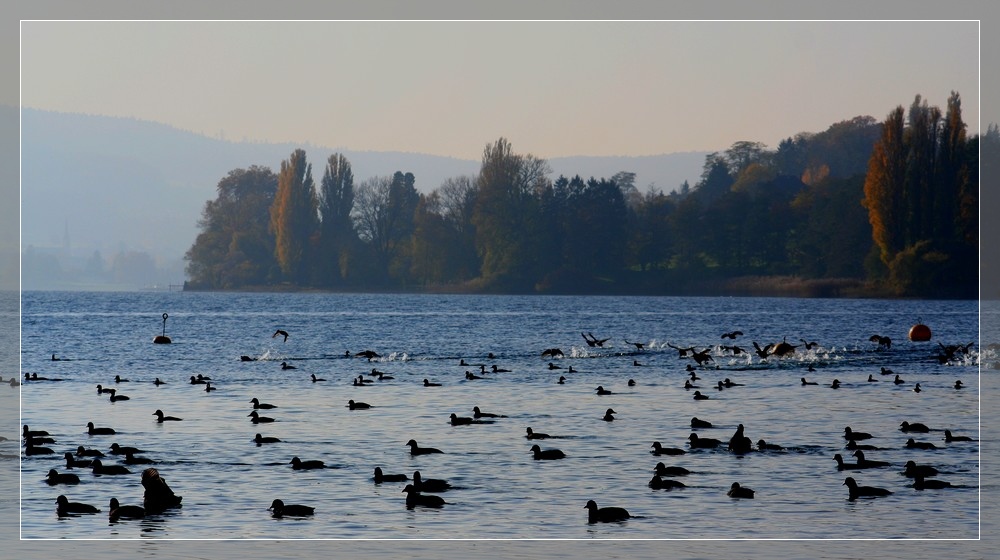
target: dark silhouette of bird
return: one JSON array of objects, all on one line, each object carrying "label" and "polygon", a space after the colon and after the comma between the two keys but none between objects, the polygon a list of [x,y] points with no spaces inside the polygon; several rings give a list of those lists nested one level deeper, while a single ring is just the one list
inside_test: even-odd
[{"label": "dark silhouette of bird", "polygon": [[325,468],[325,463],[320,460],[308,460],[304,461],[296,456],[288,463],[292,465],[293,470],[308,470],[321,469]]},{"label": "dark silhouette of bird", "polygon": [[148,514],[152,514],[161,513],[167,509],[181,507],[182,496],[176,495],[169,486],[164,478],[161,477],[158,470],[154,468],[147,468],[142,472],[141,479],[141,483],[144,489],[144,493],[143,506]]},{"label": "dark silhouette of bird", "polygon": [[633,517],[626,509],[619,507],[609,507],[599,508],[597,504],[594,500],[589,500],[584,509],[588,510],[588,523],[607,522],[617,522],[626,520]]},{"label": "dark silhouette of bird", "polygon": [[922,391],[920,383],[916,383],[913,389],[912,389],[914,393],[919,393]]},{"label": "dark silhouette of bird", "polygon": [[927,479],[918,473],[913,477],[914,481],[911,486],[916,490],[935,489],[939,489],[948,488],[953,486],[950,482],[937,479]]},{"label": "dark silhouette of bird", "polygon": [[741,422],[738,426],[736,431],[729,441],[728,446],[728,450],[733,453],[742,454],[747,453],[753,450],[753,444],[752,440],[744,435],[744,426]]},{"label": "dark silhouette of bird", "polygon": [[534,460],[556,460],[565,458],[565,453],[558,449],[550,449],[542,450],[539,445],[535,444],[530,449]]},{"label": "dark silhouette of bird", "polygon": [[317,377],[315,374],[311,374],[311,378],[312,382],[319,382],[326,381],[326,379]]},{"label": "dark silhouette of bird", "polygon": [[267,510],[272,512],[272,516],[276,518],[280,518],[288,516],[295,517],[301,517],[313,515],[315,511],[314,507],[297,504],[284,504],[281,499],[275,499]]},{"label": "dark silhouette of bird", "polygon": [[119,383],[130,382],[130,380],[125,378],[123,378],[119,375],[116,375],[114,379],[116,383]]},{"label": "dark silhouette of bird", "polygon": [[206,382],[204,391],[209,392],[217,390],[217,387],[213,387],[210,382]]},{"label": "dark silhouette of bird", "polygon": [[678,481],[670,479],[663,479],[659,474],[655,474],[648,483],[648,486],[653,489],[671,490],[676,489],[685,488],[686,485]]},{"label": "dark silhouette of bird", "polygon": [[816,385],[819,383],[815,382],[810,382],[805,379],[807,378],[802,377],[801,380],[801,385],[805,386],[806,385]]},{"label": "dark silhouette of bird", "polygon": [[121,505],[116,497],[112,497],[109,502],[109,521],[115,522],[122,518],[129,519],[140,519],[145,517],[145,510],[142,506],[128,505]]},{"label": "dark silhouette of bird", "polygon": [[429,381],[426,377],[423,381],[423,386],[428,387],[437,387],[442,385],[439,383],[433,383]]},{"label": "dark silhouette of bird", "polygon": [[838,379],[834,379],[831,383],[830,387],[834,389],[839,389],[841,384],[841,383]]},{"label": "dark silhouette of bird", "polygon": [[49,432],[42,430],[30,430],[28,424],[24,424],[22,430],[22,438],[37,437],[43,437],[51,435]]},{"label": "dark silhouette of bird", "polygon": [[297,367],[289,364],[287,362],[283,361],[281,364],[281,368],[282,370],[286,370],[297,369]]},{"label": "dark silhouette of bird", "polygon": [[265,403],[261,403],[257,397],[253,397],[249,402],[253,404],[253,409],[272,409],[277,408],[276,405]]},{"label": "dark silhouette of bird", "polygon": [[408,480],[407,474],[385,474],[380,467],[375,467],[373,479],[374,483],[379,484],[386,482],[400,482]]},{"label": "dark silhouette of bird", "polygon": [[77,475],[70,473],[59,473],[54,469],[50,469],[47,474],[46,483],[50,485],[65,484],[75,485],[80,483],[80,479]]},{"label": "dark silhouette of bird", "polygon": [[107,388],[104,387],[100,384],[96,385],[98,395],[102,394],[109,394],[115,389],[109,388],[111,387]]},{"label": "dark silhouette of bird", "polygon": [[859,486],[853,477],[847,477],[843,485],[848,486],[849,492],[849,500],[853,501],[860,497],[877,497],[891,495],[892,492],[884,488],[865,486]]},{"label": "dark silhouette of bird", "polygon": [[564,352],[559,348],[549,348],[542,351],[541,357],[549,357],[553,358],[560,357],[564,357]]},{"label": "dark silhouette of bird", "polygon": [[412,509],[417,506],[435,508],[442,508],[446,503],[442,497],[433,494],[427,495],[422,494],[411,484],[407,484],[402,491],[407,494],[406,501],[406,505],[407,509]]},{"label": "dark silhouette of bird", "polygon": [[57,515],[61,517],[76,514],[85,514],[98,513],[100,510],[94,506],[88,504],[76,502],[70,502],[66,496],[61,495],[56,499],[57,509]]},{"label": "dark silhouette of bird", "polygon": [[526,427],[526,438],[530,440],[535,439],[547,439],[551,437],[549,434],[545,433],[534,432],[531,427]]},{"label": "dark silhouette of bird", "polygon": [[635,347],[637,351],[643,351],[645,346],[645,343],[630,342],[626,339],[624,339],[624,342]]},{"label": "dark silhouette of bird", "polygon": [[753,499],[755,494],[755,490],[741,486],[738,482],[734,482],[727,492],[727,496],[734,498]]},{"label": "dark silhouette of bird", "polygon": [[472,373],[473,372],[467,370],[465,373],[465,378],[468,380],[478,380],[485,379],[485,377],[476,375]]},{"label": "dark silhouette of bird", "polygon": [[686,451],[682,449],[673,447],[663,447],[659,441],[654,441],[651,446],[652,450],[651,453],[656,456],[665,455],[672,456],[677,455],[686,454]]},{"label": "dark silhouette of bird", "polygon": [[909,438],[905,445],[906,448],[928,450],[938,448],[933,443],[927,442],[919,442],[914,440],[914,438]]},{"label": "dark silhouette of bird", "polygon": [[94,449],[87,449],[81,445],[77,447],[75,455],[79,457],[105,457],[104,453],[98,450]]},{"label": "dark silhouette of bird", "polygon": [[684,386],[685,390],[698,389],[700,388],[700,386],[692,384],[690,380],[685,380],[685,382]]},{"label": "dark silhouette of bird", "polygon": [[413,487],[419,492],[426,492],[437,493],[446,491],[452,488],[452,486],[447,480],[431,478],[424,479],[419,471],[414,471],[413,476]]},{"label": "dark silhouette of bird", "polygon": [[856,432],[852,430],[850,426],[846,426],[844,432],[844,438],[848,440],[860,440],[871,439],[872,437],[871,433],[861,432]]},{"label": "dark silhouette of bird", "polygon": [[783,341],[777,344],[771,349],[770,354],[775,356],[782,357],[786,356],[795,352],[798,345],[793,345],[789,343],[783,338]]},{"label": "dark silhouette of bird", "polygon": [[492,373],[507,373],[511,372],[511,370],[502,368],[500,368],[495,364],[491,366]]},{"label": "dark silhouette of bird", "polygon": [[954,436],[950,430],[944,430],[945,439],[946,443],[957,442],[968,442],[975,441],[974,439],[968,436]]},{"label": "dark silhouette of bird", "polygon": [[924,424],[916,422],[914,423],[910,423],[907,421],[903,421],[900,425],[900,431],[904,432],[927,433],[930,431],[929,427]]},{"label": "dark silhouette of bird", "polygon": [[146,457],[137,456],[131,452],[127,452],[123,461],[124,464],[128,465],[147,464],[151,464],[155,462],[151,459]]},{"label": "dark silhouette of bird", "polygon": [[485,412],[481,411],[481,409],[477,406],[473,406],[473,417],[478,419],[479,418],[507,418],[507,416],[500,414]]},{"label": "dark silhouette of bird", "polygon": [[608,395],[613,394],[613,392],[609,390],[604,389],[603,386],[598,386],[596,389],[596,394],[599,395]]},{"label": "dark silhouette of bird", "polygon": [[92,462],[92,472],[96,475],[122,475],[131,474],[131,471],[122,465],[103,465],[100,459],[94,459]]},{"label": "dark silhouette of bird", "polygon": [[614,409],[608,408],[603,418],[604,421],[614,421],[615,419],[613,415],[617,413],[613,410]]},{"label": "dark silhouette of bird", "polygon": [[767,443],[764,439],[759,439],[757,443],[757,449],[760,451],[781,451],[785,448],[776,444]]},{"label": "dark silhouette of bird", "polygon": [[283,338],[283,342],[287,342],[287,339],[289,335],[286,331],[278,328],[272,336],[272,338],[276,338],[278,336],[282,336]]},{"label": "dark silhouette of bird", "polygon": [[588,332],[587,334],[581,333],[581,334],[586,342],[590,347],[602,347],[610,338],[601,339],[597,339],[593,334]]},{"label": "dark silhouette of bird", "polygon": [[904,384],[905,382],[897,373],[894,378],[894,379],[893,383],[897,385]]},{"label": "dark silhouette of bird", "polygon": [[166,383],[163,381],[159,379],[161,378],[156,377],[153,383],[154,385],[159,386]]},{"label": "dark silhouette of bird", "polygon": [[735,340],[735,338],[744,334],[743,332],[739,330],[728,332],[721,335],[721,339],[726,339]]},{"label": "dark silhouette of bird", "polygon": [[889,467],[890,463],[883,461],[870,460],[866,458],[862,450],[859,449],[854,451],[853,455],[857,458],[857,466],[862,469],[875,468]]},{"label": "dark silhouette of bird", "polygon": [[374,359],[382,356],[376,352],[372,350],[365,350],[354,355],[359,356],[366,358],[369,362]]},{"label": "dark silhouette of bird", "polygon": [[691,473],[689,470],[682,467],[674,466],[667,467],[664,463],[660,462],[654,467],[654,473],[658,476],[664,477],[667,476],[685,476]]},{"label": "dark silhouette of bird", "polygon": [[667,346],[673,349],[678,351],[678,357],[681,358],[687,357],[688,353],[692,353],[696,351],[694,347],[682,348],[674,345],[668,342]]},{"label": "dark silhouette of bird", "polygon": [[818,346],[818,342],[814,341],[810,342],[800,338],[800,341],[804,344],[802,344],[805,348],[807,350],[811,350],[814,348]]},{"label": "dark silhouette of bird", "polygon": [[92,466],[92,460],[88,459],[76,459],[71,452],[67,452],[63,455],[66,461],[66,468],[83,468]]},{"label": "dark silhouette of bird", "polygon": [[558,370],[562,369],[562,366],[557,365],[552,362],[549,362],[547,366],[548,370]]},{"label": "dark silhouette of bird", "polygon": [[961,380],[956,380],[954,387],[956,389],[961,389],[963,388],[963,384]]},{"label": "dark silhouette of bird", "polygon": [[495,422],[491,420],[483,420],[470,417],[459,417],[456,413],[451,413],[450,418],[450,424],[454,426],[468,425],[479,424],[488,424]]},{"label": "dark silhouette of bird", "polygon": [[115,402],[129,400],[131,399],[126,395],[118,395],[116,390],[112,388],[110,396],[110,402]]},{"label": "dark silhouette of bird", "polygon": [[274,443],[281,442],[280,438],[272,437],[263,437],[261,433],[257,433],[254,438],[254,442],[259,446],[266,443]]},{"label": "dark silhouette of bird", "polygon": [[560,376],[560,377],[557,382],[559,384],[565,384],[566,379],[564,376]]},{"label": "dark silhouette of bird", "polygon": [[248,416],[253,424],[264,423],[270,423],[275,421],[275,419],[271,417],[260,416],[257,411],[252,411]]},{"label": "dark silhouette of bird", "polygon": [[406,443],[410,448],[411,455],[419,455],[439,453],[443,453],[440,449],[428,447],[419,447],[417,443],[413,438]]},{"label": "dark silhouette of bird", "polygon": [[117,433],[113,428],[103,427],[95,427],[94,422],[88,422],[87,426],[89,435],[109,435]]},{"label": "dark silhouette of bird", "polygon": [[712,449],[717,447],[722,444],[722,441],[714,438],[701,438],[695,433],[689,434],[689,446],[694,449]]},{"label": "dark silhouette of bird", "polygon": [[760,359],[765,360],[768,358],[773,347],[773,344],[769,344],[763,347],[762,347],[755,341],[753,341],[753,345],[756,353]]},{"label": "dark silhouette of bird", "polygon": [[905,462],[903,474],[909,478],[915,478],[916,476],[931,477],[939,474],[939,470],[930,465],[918,465],[912,460]]},{"label": "dark silhouette of bird", "polygon": [[707,400],[710,398],[706,395],[703,395],[701,392],[696,390],[693,396],[694,401],[695,400]]},{"label": "dark silhouette of bird", "polygon": [[713,424],[708,421],[702,420],[696,417],[692,417],[690,424],[692,429],[705,428],[712,428]]},{"label": "dark silhouette of bird", "polygon": [[195,376],[191,376],[190,379],[190,384],[205,384],[208,382],[203,378],[199,378]]},{"label": "dark silhouette of bird", "polygon": [[352,399],[348,401],[347,407],[351,410],[369,409],[372,408],[370,404],[363,402],[357,402]]},{"label": "dark silhouette of bird", "polygon": [[709,353],[711,349],[710,348],[704,350],[700,352],[693,352],[691,356],[699,365],[703,365],[710,361],[714,362],[714,359]]}]

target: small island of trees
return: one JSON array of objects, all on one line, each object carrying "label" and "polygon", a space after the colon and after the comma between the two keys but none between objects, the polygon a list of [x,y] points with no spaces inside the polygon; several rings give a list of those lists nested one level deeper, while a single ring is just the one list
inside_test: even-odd
[{"label": "small island of trees", "polygon": [[978,150],[1000,151],[1000,134],[993,124],[982,138],[966,136],[959,95],[953,92],[943,113],[917,96],[907,112],[899,105],[881,123],[868,115],[836,123],[821,133],[799,133],[770,150],[760,142],[738,141],[727,150],[707,155],[699,181],[668,193],[652,187],[640,192],[634,173],[622,171],[609,178],[558,177],[552,181],[546,160],[516,151],[505,137],[485,146],[478,175],[449,178],[427,195],[416,190],[416,176],[404,170],[355,182],[350,162],[337,152],[327,159],[318,188],[304,150],[295,150],[276,173],[262,166],[231,170],[218,184],[216,200],[207,201],[199,225],[201,232],[186,255],[189,290],[300,289],[375,291],[401,290],[494,293],[724,294],[861,295],[975,298],[978,285]]}]

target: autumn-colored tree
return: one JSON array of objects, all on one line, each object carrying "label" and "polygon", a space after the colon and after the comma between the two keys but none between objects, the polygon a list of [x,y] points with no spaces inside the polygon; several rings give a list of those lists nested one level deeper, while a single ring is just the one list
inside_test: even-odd
[{"label": "autumn-colored tree", "polygon": [[905,164],[903,138],[904,127],[903,110],[902,106],[898,106],[887,117],[883,123],[881,136],[875,145],[870,158],[865,183],[863,204],[868,209],[873,239],[879,249],[882,262],[887,265],[903,247],[902,222],[905,218],[902,207],[902,189],[905,172]]},{"label": "autumn-colored tree", "polygon": [[275,236],[275,257],[286,280],[296,283],[302,283],[306,278],[304,259],[313,237],[318,231],[317,199],[315,187],[311,172],[311,164],[307,163],[305,150],[298,149],[293,152],[288,160],[282,161],[278,181],[278,188],[271,210],[271,230]]}]

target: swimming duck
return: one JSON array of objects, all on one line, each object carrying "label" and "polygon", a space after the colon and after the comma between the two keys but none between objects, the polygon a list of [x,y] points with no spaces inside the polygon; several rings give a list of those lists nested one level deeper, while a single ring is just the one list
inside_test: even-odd
[{"label": "swimming duck", "polygon": [[627,384],[629,387],[633,387],[636,385],[636,381],[633,379],[629,379],[627,383]]},{"label": "swimming duck", "polygon": [[938,448],[932,443],[928,442],[918,442],[911,438],[906,441],[905,448],[929,450]]},{"label": "swimming duck", "polygon": [[605,522],[618,522],[633,517],[626,509],[618,507],[609,507],[599,508],[594,500],[589,500],[584,508],[588,510],[588,523]]},{"label": "swimming duck", "polygon": [[940,489],[952,487],[950,482],[937,479],[926,479],[918,473],[914,477],[914,481],[912,487],[917,490],[934,489]]},{"label": "swimming duck", "polygon": [[56,499],[57,509],[57,516],[65,516],[75,514],[85,514],[96,513],[100,511],[99,509],[91,505],[77,502],[69,502],[65,495],[61,495]]},{"label": "swimming duck", "polygon": [[468,380],[473,380],[486,379],[482,376],[479,376],[474,374],[470,371],[467,370],[465,373],[465,378]]},{"label": "swimming duck", "polygon": [[94,449],[87,449],[81,445],[77,449],[75,455],[79,457],[85,456],[98,457],[105,457],[104,453],[98,450]]},{"label": "swimming duck", "polygon": [[818,383],[816,382],[810,382],[805,379],[807,378],[802,377],[801,379],[800,377],[801,383],[801,385],[805,386],[806,385],[818,385]]},{"label": "swimming duck", "polygon": [[674,466],[667,467],[664,463],[660,462],[654,467],[654,473],[657,475],[662,477],[667,476],[685,476],[691,473],[690,471],[682,467]]},{"label": "swimming duck", "polygon": [[706,395],[703,395],[701,392],[696,390],[693,396],[694,401],[695,400],[707,400],[710,398]]},{"label": "swimming duck", "polygon": [[557,370],[562,369],[562,367],[553,363],[554,362],[549,362],[547,368],[550,370]]},{"label": "swimming duck", "polygon": [[130,452],[127,452],[123,461],[123,463],[127,465],[150,464],[154,463],[153,460],[146,457],[138,456]]},{"label": "swimming duck", "polygon": [[834,389],[839,389],[841,384],[841,383],[838,379],[834,379],[831,384],[830,387]]},{"label": "swimming duck", "polygon": [[669,455],[667,456],[684,454],[687,452],[685,450],[677,448],[664,448],[659,441],[654,441],[651,446],[652,450],[651,453],[656,456],[663,455]]},{"label": "swimming duck", "polygon": [[385,474],[380,467],[375,467],[373,479],[375,484],[380,484],[384,482],[400,482],[408,480],[407,474]]},{"label": "swimming duck", "polygon": [[297,367],[289,364],[287,362],[283,361],[281,364],[281,369],[284,370],[288,370],[297,369]]},{"label": "swimming duck", "polygon": [[558,384],[565,384],[566,379],[564,376],[560,376],[558,380]]},{"label": "swimming duck", "polygon": [[109,504],[109,521],[114,522],[122,518],[131,519],[138,519],[146,517],[144,507],[131,505],[121,505],[117,499],[118,498],[111,497]]},{"label": "swimming duck", "polygon": [[743,454],[753,450],[753,444],[752,440],[744,435],[744,425],[739,423],[737,430],[731,438],[728,444],[728,450],[734,453]]},{"label": "swimming duck", "polygon": [[759,439],[757,443],[757,447],[759,451],[781,451],[785,449],[781,446],[776,444],[767,443],[764,439]]},{"label": "swimming duck", "polygon": [[844,433],[844,438],[848,440],[860,440],[871,439],[872,437],[871,433],[861,432],[854,432],[850,426],[846,426]]},{"label": "swimming duck", "polygon": [[700,438],[695,432],[689,435],[689,445],[691,448],[702,449],[706,449],[715,448],[722,444],[720,440],[712,438]]},{"label": "swimming duck", "polygon": [[708,421],[702,420],[696,417],[692,417],[690,424],[692,429],[705,428],[711,428],[713,427],[712,423]]},{"label": "swimming duck", "polygon": [[914,478],[918,475],[924,477],[931,477],[939,474],[939,470],[930,465],[917,465],[914,461],[910,460],[905,463],[903,475],[909,478]]},{"label": "swimming duck", "polygon": [[122,465],[103,465],[100,459],[94,459],[92,463],[92,472],[96,475],[120,475],[131,474],[131,471]]},{"label": "swimming duck", "polygon": [[853,477],[847,477],[843,485],[848,486],[849,492],[849,500],[852,501],[860,497],[875,497],[886,496],[892,494],[891,491],[883,488],[866,486],[859,486]]},{"label": "swimming duck", "polygon": [[116,390],[112,388],[110,396],[110,402],[114,402],[121,401],[130,400],[129,396],[123,395],[118,395]]},{"label": "swimming duck", "polygon": [[261,403],[257,397],[254,397],[248,402],[253,403],[253,409],[272,409],[277,408],[276,405],[265,403]]},{"label": "swimming duck", "polygon": [[900,425],[900,431],[904,432],[927,433],[931,430],[924,424],[920,423],[910,423],[907,421],[903,421]]},{"label": "swimming duck", "polygon": [[414,471],[413,476],[413,487],[419,492],[426,492],[437,493],[446,491],[452,488],[451,484],[445,480],[432,478],[424,479],[419,471]]},{"label": "swimming duck", "polygon": [[738,482],[734,482],[727,492],[727,496],[734,498],[754,499],[755,490],[741,486]]},{"label": "swimming duck", "polygon": [[956,389],[961,389],[963,388],[963,384],[961,380],[956,380],[954,387]]},{"label": "swimming duck", "polygon": [[171,416],[165,416],[161,409],[157,409],[152,415],[157,416],[157,423],[161,423],[169,421],[181,421],[182,419],[177,417]]},{"label": "swimming duck", "polygon": [[474,406],[473,409],[474,414],[473,417],[476,418],[506,418],[507,416],[501,414],[482,412],[478,406]]},{"label": "swimming duck", "polygon": [[725,387],[729,388],[737,386],[745,386],[745,384],[733,382],[730,378],[725,378],[723,382]]},{"label": "swimming duck", "polygon": [[303,461],[295,455],[290,462],[292,466],[293,470],[306,470],[321,469],[325,468],[325,462],[318,460],[311,460]]},{"label": "swimming duck", "polygon": [[190,384],[203,384],[207,383],[204,379],[200,379],[194,376],[190,376]]},{"label": "swimming duck", "polygon": [[109,435],[117,433],[113,428],[103,427],[95,427],[94,422],[88,422],[87,426],[89,435]]},{"label": "swimming duck", "polygon": [[76,459],[71,452],[67,452],[63,455],[66,461],[66,468],[81,468],[88,467],[92,466],[92,460],[86,459]]},{"label": "swimming duck", "polygon": [[672,490],[686,487],[686,485],[678,481],[669,479],[665,479],[658,475],[654,475],[648,483],[648,486],[653,489]]},{"label": "swimming duck", "polygon": [[423,381],[423,386],[428,387],[438,387],[442,385],[439,383],[433,383],[429,381],[426,377]]},{"label": "swimming duck", "polygon": [[546,439],[552,437],[546,433],[542,433],[534,432],[531,427],[526,427],[526,438],[530,440],[533,439]]},{"label": "swimming duck", "polygon": [[96,385],[98,395],[103,394],[109,394],[114,390],[111,388],[107,388],[103,387],[101,384]]},{"label": "swimming duck", "polygon": [[495,364],[491,366],[492,372],[493,373],[508,373],[512,371],[508,369],[500,368]]},{"label": "swimming duck", "polygon": [[110,446],[110,453],[114,455],[126,455],[129,453],[135,454],[145,452],[142,450],[134,447],[128,446],[121,446],[116,442]]},{"label": "swimming duck", "polygon": [[565,458],[564,452],[558,449],[550,449],[542,450],[539,445],[535,444],[530,449],[533,455],[533,460],[556,460]]},{"label": "swimming duck", "polygon": [[905,382],[897,373],[894,378],[894,379],[893,383],[897,385],[902,384],[906,383]]},{"label": "swimming duck", "polygon": [[357,402],[352,399],[348,401],[347,407],[351,410],[368,409],[372,408],[370,404],[363,402]]},{"label": "swimming duck", "polygon": [[685,380],[684,388],[687,390],[700,388],[701,387],[693,384],[692,384],[690,380]]},{"label": "swimming duck", "polygon": [[613,415],[617,413],[613,410],[614,409],[608,408],[603,418],[604,421],[614,421],[615,419]]},{"label": "swimming duck", "polygon": [[433,495],[424,495],[417,491],[412,484],[407,484],[402,492],[407,494],[406,501],[406,508],[411,509],[417,506],[439,508],[446,504],[445,500],[439,496]]},{"label": "swimming duck", "polygon": [[279,499],[275,499],[267,510],[272,512],[272,516],[276,518],[281,518],[287,516],[298,517],[309,516],[313,515],[315,511],[314,507],[297,504],[285,504]]},{"label": "swimming duck", "polygon": [[259,446],[266,443],[274,443],[281,442],[280,438],[272,437],[263,437],[261,433],[257,433],[254,439],[255,443]]},{"label": "swimming duck", "polygon": [[460,417],[454,413],[450,413],[450,423],[452,426],[456,426],[478,424],[489,424],[494,422],[490,420],[483,420],[477,419],[470,417]]},{"label": "swimming duck", "polygon": [[417,443],[413,438],[406,443],[410,448],[411,455],[419,455],[439,453],[443,453],[440,449],[428,447],[419,447]]},{"label": "swimming duck", "polygon": [[869,374],[867,381],[868,382],[878,382],[879,380],[874,378],[872,374]]},{"label": "swimming duck", "polygon": [[596,394],[599,395],[608,395],[613,394],[613,392],[609,390],[604,389],[603,386],[598,386],[596,389]]},{"label": "swimming duck", "polygon": [[248,416],[253,424],[274,422],[276,420],[271,417],[266,417],[260,416],[256,411],[252,411]]},{"label": "swimming duck", "polygon": [[210,382],[206,382],[205,385],[205,389],[203,389],[207,392],[210,392],[218,389],[216,388],[218,387],[213,387]]},{"label": "swimming duck", "polygon": [[857,458],[858,463],[858,467],[862,469],[888,467],[890,463],[882,461],[867,460],[862,450],[859,449],[854,451],[853,455]]},{"label": "swimming duck", "polygon": [[968,442],[975,441],[974,439],[968,436],[954,436],[949,429],[944,430],[945,439],[946,443],[957,442]]},{"label": "swimming duck", "polygon": [[855,440],[848,440],[845,446],[845,448],[852,451],[860,449],[863,450],[882,450],[878,447],[873,445],[864,444],[860,444]]},{"label": "swimming duck", "polygon": [[326,379],[317,377],[315,374],[311,374],[311,379],[313,383],[317,382],[326,381]]},{"label": "swimming duck", "polygon": [[154,385],[158,386],[166,383],[159,379],[161,378],[156,377],[153,383]]},{"label": "swimming duck", "polygon": [[837,470],[857,470],[861,468],[857,463],[845,463],[841,454],[838,453],[834,455],[833,459],[837,461]]},{"label": "swimming duck", "polygon": [[130,382],[130,381],[131,380],[120,377],[120,375],[116,375],[115,378],[115,382],[117,383]]},{"label": "swimming duck", "polygon": [[46,481],[48,485],[67,484],[79,484],[80,480],[77,475],[70,473],[59,473],[54,469],[50,469],[47,474]]}]

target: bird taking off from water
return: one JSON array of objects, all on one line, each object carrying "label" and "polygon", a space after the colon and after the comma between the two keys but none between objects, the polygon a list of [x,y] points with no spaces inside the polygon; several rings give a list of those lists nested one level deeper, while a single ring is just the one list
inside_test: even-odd
[{"label": "bird taking off from water", "polygon": [[287,342],[287,339],[289,335],[285,330],[277,329],[273,335],[272,334],[272,338],[276,338],[278,335],[283,336],[283,342]]}]

